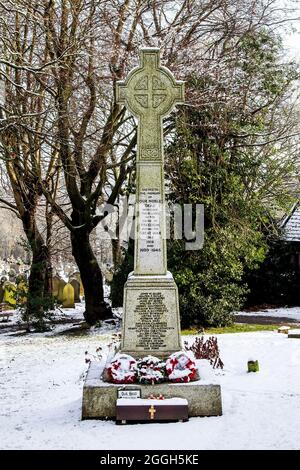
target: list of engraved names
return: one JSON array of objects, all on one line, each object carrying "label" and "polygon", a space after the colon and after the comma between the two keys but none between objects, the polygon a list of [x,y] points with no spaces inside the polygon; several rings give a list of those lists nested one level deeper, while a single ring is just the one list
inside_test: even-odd
[{"label": "list of engraved names", "polygon": [[137,341],[136,348],[142,348],[149,351],[163,349],[166,347],[165,340],[167,332],[171,329],[174,330],[174,327],[169,327],[167,321],[170,316],[165,302],[165,298],[163,292],[159,292],[144,292],[140,293],[137,299],[137,303],[134,311],[134,315],[136,320],[135,327],[130,329],[136,330]]}]

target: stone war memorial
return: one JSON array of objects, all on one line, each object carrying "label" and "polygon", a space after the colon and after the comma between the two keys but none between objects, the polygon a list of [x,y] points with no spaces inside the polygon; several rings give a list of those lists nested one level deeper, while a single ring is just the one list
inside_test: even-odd
[{"label": "stone war memorial", "polygon": [[116,100],[125,106],[138,120],[136,176],[137,183],[136,206],[135,241],[134,272],[130,275],[125,287],[124,300],[124,316],[122,336],[122,351],[135,355],[144,354],[152,354],[166,356],[181,349],[178,298],[177,288],[171,274],[167,271],[164,181],[164,168],[162,122],[163,117],[170,113],[175,104],[184,102],[184,83],[175,80],[169,70],[159,66],[159,50],[143,49],[141,53],[141,66],[130,73],[126,81],[117,84]]},{"label": "stone war memorial", "polygon": [[[149,408],[149,421],[168,414],[165,409],[187,409],[188,416],[216,416],[222,414],[221,390],[219,385],[203,383],[191,360],[182,349],[180,329],[180,317],[177,287],[171,273],[167,271],[163,132],[163,119],[174,109],[175,105],[184,103],[184,82],[176,80],[171,72],[160,64],[160,50],[156,48],[141,48],[140,53],[140,64],[130,72],[124,81],[117,82],[116,91],[116,101],[123,106],[137,119],[138,130],[136,168],[135,238],[134,271],[128,277],[124,290],[122,333],[120,350],[104,365],[99,362],[91,362],[84,386],[82,415],[83,419],[92,418],[115,418],[120,414],[130,421],[130,415],[138,417],[137,406],[147,415]],[[178,363],[190,367],[188,380],[180,380],[180,372],[170,371]],[[147,399],[151,396],[164,396],[163,405],[155,400],[148,406]],[[121,397],[120,391],[126,394],[135,394],[140,398],[130,399]],[[148,367],[151,376],[143,376]],[[171,411],[168,416],[175,416]],[[134,378],[138,375],[139,381]]]}]

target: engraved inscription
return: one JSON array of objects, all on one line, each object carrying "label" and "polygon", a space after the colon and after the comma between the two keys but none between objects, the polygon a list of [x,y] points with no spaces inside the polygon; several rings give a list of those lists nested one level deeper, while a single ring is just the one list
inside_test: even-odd
[{"label": "engraved inscription", "polygon": [[160,191],[155,188],[145,188],[140,192],[139,203],[140,241],[140,252],[153,254],[161,252],[161,230],[160,225],[162,204]]},{"label": "engraved inscription", "polygon": [[168,310],[166,305],[164,296],[162,292],[141,292],[137,299],[137,304],[134,311],[136,320],[135,328],[130,328],[136,330],[137,341],[136,348],[141,348],[146,351],[157,350],[167,347],[165,340],[168,330],[174,330],[174,327],[169,327],[166,320],[168,317]]}]

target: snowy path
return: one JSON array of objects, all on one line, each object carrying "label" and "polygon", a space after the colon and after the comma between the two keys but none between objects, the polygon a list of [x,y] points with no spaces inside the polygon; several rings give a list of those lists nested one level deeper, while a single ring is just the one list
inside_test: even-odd
[{"label": "snowy path", "polygon": [[[210,418],[194,418],[185,423],[116,426],[113,422],[105,422],[96,420],[80,421],[83,379],[82,375],[86,368],[84,361],[84,351],[94,352],[96,347],[109,341],[109,335],[73,337],[36,335],[15,337],[0,335],[0,449],[223,449],[300,449],[300,341],[272,332],[219,335],[221,356],[225,364],[224,371],[213,371],[204,360],[202,375],[205,381],[221,382],[223,398],[223,416]],[[256,374],[246,374],[247,359],[256,358],[260,361],[260,372]]]},{"label": "snowy path", "polygon": [[258,324],[262,323],[259,320],[263,317],[272,319],[276,323],[277,319],[285,320],[288,324],[289,320],[300,322],[300,307],[292,307],[288,308],[279,308],[267,309],[258,311],[248,312],[241,311],[236,314],[237,317],[250,317],[258,320],[257,322]]}]

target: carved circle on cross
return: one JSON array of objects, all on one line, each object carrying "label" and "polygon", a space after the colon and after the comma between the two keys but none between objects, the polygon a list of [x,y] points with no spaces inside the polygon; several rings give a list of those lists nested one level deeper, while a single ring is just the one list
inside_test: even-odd
[{"label": "carved circle on cross", "polygon": [[184,99],[184,87],[183,82],[175,80],[174,76],[167,68],[160,66],[159,59],[159,49],[146,49],[141,49],[141,65],[130,72],[125,81],[117,82],[117,102],[126,104],[127,108],[137,117],[147,116],[164,116],[168,114],[176,103],[182,103]]}]

